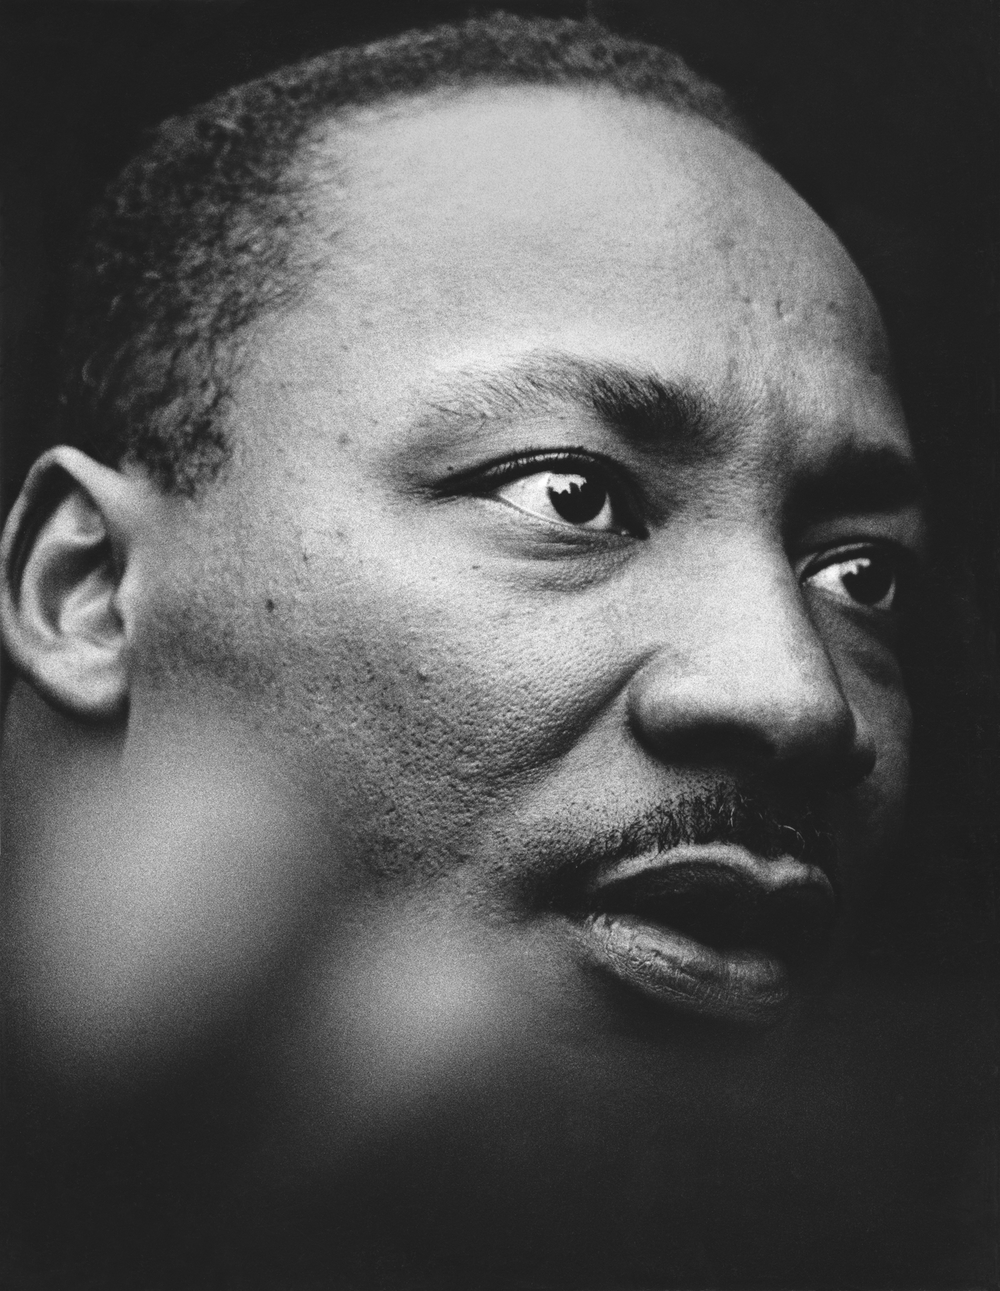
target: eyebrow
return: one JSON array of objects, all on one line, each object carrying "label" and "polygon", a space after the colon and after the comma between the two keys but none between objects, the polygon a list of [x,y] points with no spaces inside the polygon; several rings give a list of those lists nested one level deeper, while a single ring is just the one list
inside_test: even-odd
[{"label": "eyebrow", "polygon": [[924,504],[925,496],[922,479],[913,460],[897,448],[883,445],[864,445],[851,440],[835,446],[816,470],[804,476],[794,486],[790,510],[793,517],[814,520],[818,518],[855,513],[891,513]]},{"label": "eyebrow", "polygon": [[501,370],[469,368],[448,375],[441,386],[425,400],[419,422],[459,419],[493,420],[544,413],[569,404],[594,415],[618,436],[640,448],[669,441],[674,451],[701,456],[710,450],[723,420],[721,406],[690,383],[672,383],[652,374],[639,373],[612,362],[586,360],[567,355],[546,353],[526,356]]}]

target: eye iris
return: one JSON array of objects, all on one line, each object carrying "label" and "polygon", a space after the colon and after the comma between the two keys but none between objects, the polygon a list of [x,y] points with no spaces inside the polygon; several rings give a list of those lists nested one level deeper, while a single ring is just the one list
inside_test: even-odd
[{"label": "eye iris", "polygon": [[841,577],[844,587],[854,600],[862,604],[873,605],[884,599],[892,590],[894,579],[893,571],[889,566],[866,557],[861,557],[846,563]]},{"label": "eye iris", "polygon": [[554,475],[549,476],[548,499],[560,517],[570,523],[586,523],[594,519],[602,512],[607,496],[606,487],[582,475]]}]

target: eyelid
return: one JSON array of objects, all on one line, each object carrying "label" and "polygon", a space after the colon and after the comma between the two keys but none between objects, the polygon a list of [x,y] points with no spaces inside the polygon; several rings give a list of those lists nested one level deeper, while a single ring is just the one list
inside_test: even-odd
[{"label": "eyelid", "polygon": [[530,449],[496,458],[463,471],[450,475],[442,485],[443,491],[472,490],[487,482],[503,483],[510,479],[555,466],[571,471],[573,467],[598,467],[617,477],[621,472],[615,463],[601,454],[582,448],[561,448],[557,449]]},{"label": "eyelid", "polygon": [[917,576],[923,563],[921,555],[911,548],[891,539],[879,538],[861,538],[831,545],[804,557],[797,564],[800,579],[815,573],[829,566],[856,557],[867,556],[873,553],[891,558],[896,564],[898,572],[907,579]]}]

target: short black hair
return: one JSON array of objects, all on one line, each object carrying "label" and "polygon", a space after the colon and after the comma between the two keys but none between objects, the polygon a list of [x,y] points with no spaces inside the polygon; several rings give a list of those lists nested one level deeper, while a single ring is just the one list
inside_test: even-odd
[{"label": "short black hair", "polygon": [[74,268],[59,384],[56,433],[108,464],[139,462],[163,490],[191,495],[217,473],[230,454],[222,424],[243,328],[262,315],[300,300],[309,275],[296,236],[306,218],[306,169],[297,163],[309,136],[339,111],[400,97],[480,84],[599,85],[662,103],[680,113],[702,117],[752,147],[750,133],[720,89],[693,72],[676,54],[655,45],[618,36],[595,22],[496,15],[404,34],[368,45],[338,49],[245,83],[158,127],[149,146],[125,168],[90,218],[85,249]]}]

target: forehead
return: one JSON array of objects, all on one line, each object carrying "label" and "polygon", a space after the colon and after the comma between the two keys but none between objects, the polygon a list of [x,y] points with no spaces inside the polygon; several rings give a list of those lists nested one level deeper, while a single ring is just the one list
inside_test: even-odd
[{"label": "forehead", "polygon": [[820,270],[841,282],[846,299],[857,305],[866,293],[839,243],[801,199],[758,156],[712,124],[651,101],[621,95],[608,88],[487,87],[403,101],[340,120],[324,141],[346,183],[350,210],[365,218],[350,225],[352,248],[436,252],[435,237],[458,238],[466,251],[485,249],[493,238],[524,238],[533,250],[553,250],[541,240],[558,228],[560,256],[585,261],[597,250],[616,258],[626,243],[633,261],[654,270],[662,264],[667,238],[675,244],[670,273],[679,289],[702,277],[708,261],[724,260],[734,279],[749,284],[779,268],[789,288],[804,288]]},{"label": "forehead", "polygon": [[408,410],[443,374],[539,351],[607,361],[688,381],[796,425],[799,440],[845,419],[867,435],[906,444],[889,379],[886,345],[876,307],[860,275],[835,237],[801,199],[754,153],[707,122],[605,88],[487,87],[401,100],[339,118],[313,146],[313,210],[320,265],[306,303],[271,333],[267,356],[275,372],[312,390],[335,380],[338,402],[356,403],[370,423],[373,405],[387,414],[380,425],[401,424]]}]

